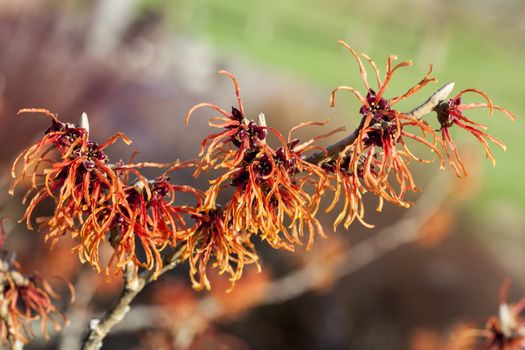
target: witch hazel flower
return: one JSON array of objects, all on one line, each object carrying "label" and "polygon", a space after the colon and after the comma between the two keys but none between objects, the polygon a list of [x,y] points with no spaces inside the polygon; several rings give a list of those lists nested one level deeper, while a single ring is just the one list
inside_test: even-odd
[{"label": "witch hazel flower", "polygon": [[222,116],[210,118],[209,126],[223,130],[221,132],[213,134],[207,137],[202,141],[199,156],[202,157],[201,166],[196,174],[202,169],[207,169],[217,167],[229,168],[241,162],[245,154],[249,149],[254,148],[265,141],[267,134],[267,130],[265,126],[260,126],[254,121],[248,121],[245,116],[238,81],[231,73],[221,69],[219,73],[227,76],[233,82],[238,103],[238,107],[232,107],[231,113],[211,103],[201,103],[196,105],[189,110],[185,119],[188,124],[192,115],[196,110],[207,107],[219,112]]},{"label": "witch hazel flower", "polygon": [[[195,165],[191,163],[178,163],[166,172],[153,180],[146,180],[137,169],[142,164],[131,164],[115,166],[115,171],[123,174],[123,183],[128,183],[129,172],[133,173],[136,177],[135,181],[124,187],[124,199],[117,207],[101,206],[87,218],[81,229],[80,234],[82,244],[78,247],[81,260],[92,262],[100,269],[101,264],[99,256],[100,247],[107,239],[111,244],[114,250],[106,268],[106,274],[113,265],[117,271],[122,270],[130,261],[136,266],[153,271],[155,278],[163,266],[163,262],[161,252],[167,247],[174,247],[189,234],[189,229],[186,224],[184,216],[194,214],[193,206],[175,202],[181,193],[189,193],[194,197],[198,206],[201,202],[202,193],[190,186],[183,186],[170,183],[169,174],[177,170]],[[145,257],[140,259],[137,253],[138,245]]]},{"label": "witch hazel flower", "polygon": [[[40,320],[42,337],[48,339],[48,326],[53,326],[55,330],[60,330],[63,324],[67,324],[67,319],[63,312],[56,306],[59,296],[53,289],[49,281],[42,275],[35,273],[28,275],[21,272],[21,267],[14,254],[4,250],[4,245],[6,234],[3,224],[5,218],[0,218],[0,346],[12,346],[17,343],[27,343],[35,334],[32,325],[33,321]],[[72,285],[66,282],[71,295],[71,302],[74,302],[74,290]]]},{"label": "witch hazel flower", "polygon": [[[233,107],[230,115],[218,106],[203,102],[189,110],[187,120],[196,109],[203,107],[209,107],[219,112],[221,117],[212,118],[210,125],[222,130],[204,139],[202,143],[203,147],[200,153],[202,169],[227,169],[222,175],[210,181],[210,188],[206,191],[204,206],[207,210],[216,209],[217,196],[226,187],[234,187],[234,192],[230,200],[223,206],[224,214],[231,219],[231,223],[233,231],[246,231],[259,236],[273,247],[293,250],[295,244],[301,244],[302,237],[308,236],[308,247],[312,244],[315,234],[324,235],[321,225],[315,217],[321,197],[321,193],[328,184],[326,175],[322,168],[303,159],[303,153],[311,149],[315,139],[302,143],[292,138],[293,131],[308,125],[324,125],[326,122],[309,122],[301,124],[291,130],[287,142],[281,133],[266,124],[266,117],[261,113],[257,122],[248,120],[245,116],[237,78],[227,72],[219,71],[233,80],[239,108]],[[275,149],[267,140],[271,134],[277,141],[278,145]],[[307,191],[305,187],[311,187],[313,191]]]},{"label": "witch hazel flower", "polygon": [[[473,121],[464,115],[464,111],[480,108],[488,108],[491,117],[495,108],[500,111],[513,121],[517,118],[511,112],[504,108],[493,104],[488,95],[482,91],[471,88],[462,91],[452,98],[436,107],[442,138],[442,146],[449,161],[450,165],[458,177],[463,177],[467,175],[467,171],[463,162],[460,157],[455,143],[450,133],[450,129],[454,127],[465,130],[474,136],[481,144],[485,151],[487,158],[491,160],[494,166],[496,162],[494,155],[489,146],[488,140],[502,149],[506,150],[505,144],[486,132],[487,126]],[[462,103],[462,97],[467,93],[474,93],[483,97],[486,102],[482,103],[470,103],[466,104]]]},{"label": "witch hazel flower", "polygon": [[[194,163],[164,164],[147,163],[129,164],[110,164],[105,149],[121,137],[128,145],[131,141],[120,132],[103,143],[99,144],[89,139],[89,124],[85,116],[78,125],[61,122],[50,111],[39,109],[27,109],[20,112],[43,113],[52,118],[52,124],[37,143],[22,152],[13,165],[14,182],[11,191],[24,179],[31,179],[31,187],[23,201],[29,201],[24,217],[29,228],[32,228],[32,215],[36,207],[46,199],[54,200],[54,214],[50,217],[38,217],[37,221],[46,232],[46,239],[53,243],[66,234],[80,241],[76,248],[81,262],[87,262],[100,272],[103,264],[99,255],[102,244],[112,245],[113,252],[106,267],[106,274],[112,265],[120,272],[129,261],[140,267],[159,273],[162,266],[161,251],[168,246],[174,246],[186,229],[184,216],[192,213],[191,206],[174,204],[175,192],[190,192],[200,201],[200,193],[188,186],[172,185],[168,180],[168,173],[186,167],[193,167]],[[170,167],[169,171],[154,180],[150,181],[140,174],[139,168],[146,167]],[[138,257],[138,251],[144,251],[145,260]],[[18,170],[20,162],[22,170]]]},{"label": "witch hazel flower", "polygon": [[222,207],[218,206],[213,209],[197,209],[192,216],[195,222],[189,232],[185,243],[184,256],[188,259],[190,266],[190,276],[193,288],[198,290],[211,288],[207,273],[209,268],[216,268],[220,274],[228,274],[233,288],[234,282],[241,278],[245,265],[255,264],[260,271],[259,259],[251,239],[253,235],[246,231],[236,231],[231,222],[231,217],[226,215]]},{"label": "witch hazel flower", "polygon": [[498,315],[490,317],[487,322],[484,329],[473,329],[467,330],[471,337],[479,337],[485,340],[483,349],[492,350],[520,350],[525,349],[525,319],[522,314],[525,307],[525,298],[523,298],[515,304],[512,304],[507,301],[507,293],[510,283],[507,278],[501,287],[499,297],[500,301],[499,306]]},{"label": "witch hazel flower", "polygon": [[[15,179],[10,191],[12,194],[17,185],[26,179],[31,179],[31,188],[24,197],[24,202],[29,201],[24,217],[27,223],[28,228],[33,228],[31,218],[36,206],[47,198],[52,198],[55,202],[54,216],[37,218],[37,222],[42,226],[47,227],[46,240],[54,241],[68,232],[75,237],[79,234],[75,227],[76,222],[82,223],[88,213],[100,205],[108,202],[115,206],[122,194],[122,186],[115,173],[108,165],[108,159],[103,150],[121,137],[128,144],[130,140],[120,133],[110,138],[104,143],[100,145],[88,139],[89,129],[88,125],[79,126],[59,121],[56,116],[47,110],[39,109],[23,109],[18,113],[42,113],[50,117],[52,121],[52,126],[46,130],[42,139],[22,152],[13,163],[12,175]],[[17,167],[22,162],[22,170],[18,172]]]},{"label": "witch hazel flower", "polygon": [[[397,103],[408,98],[436,79],[431,77],[432,65],[421,81],[401,95],[386,99],[385,94],[395,72],[400,68],[413,65],[411,61],[406,61],[393,65],[397,57],[392,55],[387,58],[386,75],[382,78],[375,62],[364,54],[359,55],[344,41],[339,42],[352,54],[357,61],[361,77],[367,92],[365,96],[351,86],[340,86],[333,90],[330,99],[330,105],[334,107],[336,93],[340,91],[348,91],[354,94],[362,104],[359,110],[361,122],[354,142],[344,149],[338,156],[344,160],[338,162],[333,159],[328,163],[328,169],[339,168],[335,171],[337,186],[344,186],[347,200],[344,209],[336,222],[340,222],[344,216],[343,212],[348,212],[345,226],[349,225],[355,217],[362,221],[361,197],[364,192],[369,192],[379,197],[378,211],[382,208],[383,199],[407,208],[412,204],[404,199],[407,190],[414,192],[419,190],[408,167],[409,161],[430,162],[414,155],[408,147],[407,142],[412,141],[423,144],[438,156],[442,164],[443,160],[437,146],[439,139],[432,127],[428,123],[408,114],[400,112],[394,108]],[[362,58],[369,62],[373,70],[377,84],[377,91],[371,88]],[[343,177],[354,177],[350,181]],[[333,203],[329,210],[335,207]]]}]

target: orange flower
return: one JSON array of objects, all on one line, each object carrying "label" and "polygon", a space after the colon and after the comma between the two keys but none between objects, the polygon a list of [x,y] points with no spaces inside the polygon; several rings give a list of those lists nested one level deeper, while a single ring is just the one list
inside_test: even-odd
[{"label": "orange flower", "polygon": [[218,268],[220,274],[227,273],[233,283],[242,277],[244,266],[248,264],[256,264],[259,270],[258,257],[254,247],[250,240],[252,235],[244,231],[236,231],[233,226],[229,221],[222,208],[218,207],[216,209],[212,209],[197,211],[193,216],[196,223],[191,229],[186,242],[187,245],[185,255],[188,257],[190,265],[190,275],[192,282],[194,288],[198,290],[205,288],[209,290],[211,286],[206,272],[209,266],[213,268]]},{"label": "orange flower", "polygon": [[[20,271],[20,265],[8,252],[3,249],[3,242],[5,238],[5,232],[2,218],[0,222],[0,237],[2,241],[0,248],[0,345],[12,344],[16,341],[27,343],[29,337],[34,336],[30,321],[41,319],[41,328],[43,336],[47,337],[48,320],[59,331],[61,324],[66,322],[66,317],[53,303],[52,299],[60,299],[54,291],[48,281],[39,275],[25,276]],[[71,302],[74,302],[74,291],[72,286],[67,282],[71,295]]]},{"label": "orange flower", "polygon": [[[100,246],[107,241],[115,249],[106,269],[106,274],[114,263],[119,271],[130,261],[141,267],[159,272],[162,267],[161,251],[168,245],[175,245],[187,231],[184,216],[193,213],[191,206],[175,204],[175,193],[182,192],[192,193],[200,204],[200,192],[190,187],[170,184],[167,173],[195,165],[191,163],[163,164],[150,163],[128,164],[108,164],[108,157],[103,151],[119,137],[130,143],[123,134],[119,133],[101,145],[88,140],[88,127],[80,127],[60,122],[56,116],[45,110],[22,110],[30,112],[42,112],[51,117],[53,124],[46,132],[42,140],[27,149],[18,157],[13,167],[13,177],[17,175],[16,166],[23,158],[23,168],[21,174],[15,181],[13,188],[26,177],[32,177],[32,188],[26,196],[31,199],[24,217],[31,229],[31,215],[37,205],[47,198],[53,198],[55,202],[54,216],[47,218],[38,218],[41,225],[49,227],[45,238],[54,241],[69,232],[73,238],[80,237],[80,242],[77,248],[81,262],[88,262],[100,272],[102,268],[99,256]],[[141,175],[138,169],[144,167],[169,167],[169,170],[155,180],[149,181]],[[128,186],[132,175],[136,181]],[[145,261],[139,258],[142,251],[145,256]]]},{"label": "orange flower", "polygon": [[[46,114],[52,118],[52,125],[45,133],[44,137],[35,144],[22,152],[14,162],[12,174],[15,179],[10,191],[13,193],[15,186],[28,177],[31,178],[32,187],[24,197],[24,204],[30,198],[24,217],[27,223],[28,228],[32,229],[31,218],[35,207],[47,198],[53,198],[55,202],[54,216],[47,218],[36,218],[40,225],[49,227],[45,239],[54,242],[60,237],[69,232],[75,238],[78,234],[77,222],[81,224],[89,213],[97,211],[100,206],[115,207],[123,197],[123,187],[116,174],[107,164],[108,158],[104,152],[105,148],[113,143],[120,137],[129,145],[130,141],[120,132],[101,145],[88,140],[88,129],[61,122],[50,111],[39,109],[25,109],[18,112],[38,112]],[[18,175],[16,169],[21,160],[23,160],[22,172]]]},{"label": "orange flower", "polygon": [[[363,195],[366,191],[360,180],[360,176],[362,176],[363,167],[360,163],[357,173],[349,168],[351,157],[346,156],[342,156],[324,164],[324,168],[334,173],[335,179],[335,187],[333,200],[326,211],[331,212],[338,203],[342,192],[344,200],[344,204],[342,209],[336,218],[333,224],[334,232],[342,221],[346,230],[352,223],[356,219],[366,227],[370,228],[375,227],[364,220],[365,207],[363,201]],[[383,202],[381,196],[379,201]]]},{"label": "orange flower", "polygon": [[[160,251],[169,245],[173,247],[191,235],[191,228],[186,227],[185,216],[195,214],[195,208],[186,204],[177,204],[176,200],[181,193],[188,193],[195,198],[197,207],[201,205],[201,192],[189,186],[174,185],[169,182],[168,173],[188,167],[193,166],[193,163],[178,163],[156,179],[147,183],[140,180],[132,187],[128,188],[130,194],[127,198],[126,207],[117,214],[116,222],[120,233],[119,241],[115,249],[115,256],[119,256],[117,266],[126,264],[125,254],[129,255],[137,265],[150,269],[155,268],[155,274],[163,267]],[[130,254],[133,250],[135,237],[138,237],[146,254],[147,259],[145,263],[141,263],[134,254]]]},{"label": "orange flower", "polygon": [[[312,144],[317,138],[301,144],[292,138],[292,133],[298,128],[308,125],[323,125],[327,122],[316,122],[302,123],[290,131],[288,141],[275,129],[266,125],[266,121],[263,115],[259,116],[259,123],[247,120],[244,114],[237,81],[229,72],[219,71],[233,80],[238,100],[239,109],[233,107],[231,115],[214,105],[203,103],[192,108],[187,115],[187,120],[196,109],[203,107],[212,107],[225,117],[212,119],[211,125],[224,130],[203,140],[201,168],[228,169],[224,174],[211,181],[211,187],[206,192],[204,209],[215,209],[218,194],[228,184],[236,188],[232,197],[224,207],[224,213],[231,221],[234,231],[245,231],[259,235],[273,247],[293,250],[293,244],[299,243],[308,230],[308,247],[312,244],[315,233],[324,234],[321,226],[315,217],[323,191],[327,184],[327,177],[322,168],[303,159],[303,153],[313,148]],[[267,141],[268,133],[272,133],[280,144],[275,150]],[[313,194],[309,194],[306,188],[311,186]],[[220,120],[221,124],[213,124],[213,120]]]},{"label": "orange flower", "polygon": [[313,195],[308,194],[304,188],[308,183],[308,177],[295,177],[295,174],[310,166],[309,171],[315,171],[320,178],[320,183],[327,179],[321,169],[317,169],[311,164],[303,164],[299,154],[289,150],[287,156],[284,146],[274,152],[269,146],[265,145],[257,151],[248,153],[254,158],[245,161],[238,166],[213,181],[211,187],[206,193],[205,208],[214,208],[216,204],[216,198],[224,183],[229,181],[231,185],[235,187],[235,192],[224,208],[225,215],[230,218],[234,229],[240,231],[244,230],[260,236],[275,248],[284,248],[293,251],[293,244],[300,243],[300,239],[304,236],[304,229],[308,230],[308,246],[311,246],[316,232],[323,236],[323,230],[315,216],[319,204],[320,196],[319,192]]},{"label": "orange flower", "polygon": [[[2,323],[0,333],[0,343],[5,345],[9,336],[13,336],[24,343],[28,342],[28,338],[34,336],[30,322],[39,318],[42,323],[42,334],[47,338],[47,332],[48,320],[57,330],[61,329],[61,323],[66,322],[66,316],[52,303],[52,298],[58,298],[46,281],[41,278],[36,277],[28,279],[22,276],[18,273],[10,274],[4,274],[6,279],[3,283],[3,298],[0,302],[0,307],[5,308],[5,315],[2,316]],[[55,318],[56,314],[61,318]]]},{"label": "orange flower", "polygon": [[[241,162],[244,155],[247,150],[265,141],[267,132],[265,127],[259,126],[253,121],[249,121],[245,118],[238,80],[230,73],[221,69],[218,74],[223,74],[229,77],[233,81],[238,103],[238,108],[232,106],[232,112],[230,113],[211,103],[201,103],[191,108],[186,115],[186,123],[188,123],[191,116],[196,110],[204,107],[208,107],[213,109],[220,113],[223,117],[215,117],[210,120],[209,125],[222,130],[221,132],[206,137],[202,142],[202,147],[199,156],[202,156],[201,165],[203,169],[211,168],[215,167],[230,168]],[[201,170],[199,169],[196,174]]]},{"label": "orange flower", "polygon": [[[334,162],[331,166],[340,166],[336,172],[339,184],[347,184],[345,192],[356,198],[349,198],[345,206],[347,213],[346,226],[355,218],[362,218],[362,210],[358,204],[360,195],[363,189],[386,200],[407,208],[411,203],[404,200],[405,192],[410,191],[418,191],[410,171],[407,165],[410,160],[429,162],[416,157],[407,146],[406,141],[410,139],[423,144],[436,153],[443,162],[436,146],[439,139],[430,125],[424,121],[410,115],[399,112],[392,107],[397,103],[409,97],[417,92],[423,87],[436,79],[430,77],[432,70],[432,65],[425,76],[420,82],[403,94],[394,98],[386,99],[384,95],[395,71],[399,68],[412,65],[412,61],[405,61],[393,66],[393,61],[398,58],[392,55],[388,57],[386,73],[383,81],[375,63],[367,55],[361,54],[371,65],[375,74],[378,86],[377,94],[369,85],[366,70],[360,57],[352,48],[342,41],[339,42],[353,54],[357,61],[362,80],[367,90],[367,94],[364,98],[360,92],[350,86],[340,86],[332,91],[330,103],[334,107],[336,93],[341,90],[351,91],[358,99],[363,104],[359,111],[362,117],[356,141],[339,154],[343,158],[350,157],[349,161]],[[409,126],[419,129],[421,135],[408,131]],[[343,176],[350,176],[355,178],[346,180]],[[382,207],[380,202],[378,210]]]},{"label": "orange flower", "polygon": [[[165,174],[152,181],[148,181],[141,176],[133,185],[128,186],[124,189],[125,199],[120,205],[113,208],[101,206],[88,217],[82,227],[80,233],[82,243],[79,247],[79,253],[82,261],[88,261],[96,266],[100,270],[101,263],[99,257],[100,246],[107,238],[113,247],[114,251],[105,271],[109,274],[109,267],[115,264],[117,271],[121,269],[130,261],[136,265],[150,270],[154,269],[156,275],[163,266],[161,251],[168,246],[175,246],[182,236],[186,235],[189,231],[183,217],[194,212],[189,205],[175,205],[176,193],[185,192],[192,194],[200,201],[200,193],[189,186],[180,186],[169,183],[169,178]],[[129,171],[132,167],[116,167],[116,171]],[[145,262],[136,254],[139,249],[145,256]],[[139,243],[140,249],[136,248]]]},{"label": "orange flower", "polygon": [[[458,177],[463,177],[467,175],[466,169],[458,153],[455,143],[452,139],[449,131],[449,127],[456,126],[470,132],[482,145],[488,158],[492,161],[494,166],[496,161],[487,141],[488,139],[504,150],[506,149],[505,144],[483,131],[488,126],[475,122],[463,115],[463,111],[478,108],[488,108],[491,116],[494,109],[500,110],[513,121],[517,118],[511,112],[499,106],[493,104],[490,98],[482,91],[475,89],[467,89],[462,91],[452,98],[438,106],[438,118],[441,126],[442,140],[443,138],[442,146],[446,154],[450,164]],[[461,99],[464,94],[469,92],[473,92],[482,96],[486,101],[486,103],[478,103],[462,104]]]},{"label": "orange flower", "polygon": [[510,284],[507,279],[500,290],[500,300],[499,313],[498,317],[491,317],[488,321],[485,329],[477,332],[488,340],[488,350],[520,350],[525,348],[525,320],[520,314],[525,307],[525,297],[515,305],[509,305],[506,300],[507,291]]}]

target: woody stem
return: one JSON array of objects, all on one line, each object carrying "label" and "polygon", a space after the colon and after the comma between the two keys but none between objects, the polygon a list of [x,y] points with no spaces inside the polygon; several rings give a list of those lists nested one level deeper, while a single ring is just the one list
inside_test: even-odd
[{"label": "woody stem", "polygon": [[133,263],[128,263],[124,269],[124,288],[119,298],[114,306],[110,309],[99,319],[94,319],[90,320],[88,333],[82,344],[81,350],[99,350],[102,346],[104,339],[115,325],[119,323],[125,316],[129,312],[131,303],[135,298],[144,288],[147,285],[153,281],[159,276],[172,269],[177,266],[185,249],[181,248],[167,255],[164,259],[163,267],[157,275],[150,271],[144,271],[138,274],[137,269]]}]

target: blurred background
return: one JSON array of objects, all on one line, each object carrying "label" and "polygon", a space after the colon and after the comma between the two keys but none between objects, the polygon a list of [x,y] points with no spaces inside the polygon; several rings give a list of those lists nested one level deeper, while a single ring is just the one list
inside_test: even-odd
[{"label": "blurred background", "polygon": [[[83,111],[90,116],[92,134],[99,142],[121,130],[133,140],[132,147],[116,146],[111,150],[112,159],[127,159],[134,149],[140,151],[139,160],[162,161],[193,158],[198,152],[200,140],[211,130],[206,126],[210,113],[197,113],[188,127],[182,122],[190,106],[206,100],[227,108],[236,102],[231,82],[215,72],[226,68],[238,77],[247,113],[253,117],[263,111],[269,123],[284,132],[301,121],[330,119],[330,129],[342,126],[356,128],[358,104],[351,96],[340,96],[335,110],[328,107],[329,92],[337,85],[350,85],[363,90],[355,61],[336,41],[343,39],[375,60],[383,71],[387,54],[396,53],[401,60],[413,59],[415,66],[401,71],[393,82],[389,96],[397,95],[420,80],[431,63],[440,82],[423,90],[400,107],[409,110],[426,99],[437,88],[448,81],[456,81],[456,92],[473,86],[487,92],[495,103],[509,109],[519,118],[513,123],[497,112],[491,119],[483,109],[469,114],[476,121],[488,124],[490,133],[507,144],[507,153],[493,147],[498,163],[494,170],[473,138],[465,133],[455,134],[471,175],[457,182],[451,171],[439,171],[436,164],[415,168],[416,180],[426,191],[409,212],[386,204],[382,216],[374,213],[370,202],[368,219],[377,229],[365,230],[356,223],[347,230],[331,231],[332,214],[326,216],[327,239],[318,239],[314,250],[293,255],[261,247],[264,273],[258,274],[250,270],[231,295],[224,292],[230,285],[218,278],[211,293],[192,291],[184,267],[147,289],[128,318],[105,343],[104,349],[446,349],[448,334],[468,321],[481,328],[488,316],[497,312],[498,291],[505,277],[513,280],[508,300],[517,300],[525,293],[525,184],[523,80],[525,76],[525,2],[470,0],[386,0],[379,2],[320,0],[180,0],[16,1],[0,0],[0,157],[1,215],[11,218],[8,244],[29,271],[52,271],[73,280],[79,293],[78,305],[67,309],[72,325],[48,341],[36,339],[28,349],[75,349],[90,317],[99,314],[112,303],[119,290],[118,280],[110,283],[80,266],[66,239],[49,252],[41,235],[14,223],[23,213],[19,200],[7,196],[10,165],[17,154],[47,128],[50,120],[34,115],[17,117],[15,112],[24,107],[42,107],[57,113],[62,120],[76,122]],[[387,236],[403,238],[382,244]],[[317,131],[313,130],[300,135],[305,138]],[[192,178],[178,179],[195,184]]]}]

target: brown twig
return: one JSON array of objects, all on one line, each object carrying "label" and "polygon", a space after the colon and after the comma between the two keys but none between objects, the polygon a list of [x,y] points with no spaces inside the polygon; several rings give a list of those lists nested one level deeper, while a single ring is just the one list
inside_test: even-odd
[{"label": "brown twig", "polygon": [[[77,291],[76,296],[76,301],[67,312],[66,316],[68,319],[70,324],[61,332],[58,346],[58,350],[78,349],[81,344],[84,331],[84,324],[89,319],[90,315],[88,307],[97,289],[93,287],[99,276],[91,269],[84,269],[79,275],[74,288]],[[59,335],[56,332],[54,336]]]},{"label": "brown twig", "polygon": [[163,267],[157,276],[151,271],[144,271],[138,274],[137,269],[133,263],[129,263],[124,270],[124,288],[119,298],[114,306],[109,310],[99,319],[92,319],[89,323],[89,331],[81,347],[82,350],[97,350],[101,348],[103,340],[114,326],[119,323],[130,310],[130,304],[134,299],[143,289],[147,285],[153,281],[159,276],[172,269],[178,264],[181,255],[183,252],[182,248],[173,252],[165,257],[165,261]]}]

